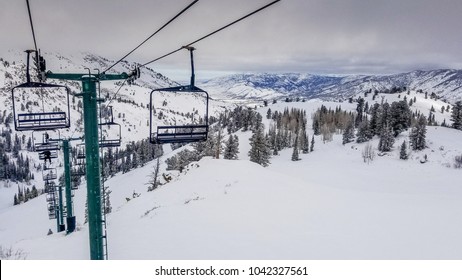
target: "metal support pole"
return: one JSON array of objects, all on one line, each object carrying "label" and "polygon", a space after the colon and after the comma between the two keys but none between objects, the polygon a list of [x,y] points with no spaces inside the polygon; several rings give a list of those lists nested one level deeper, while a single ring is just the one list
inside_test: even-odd
[{"label": "metal support pole", "polygon": [[76,221],[75,217],[73,213],[72,192],[71,185],[70,162],[70,145],[69,140],[62,140],[63,145],[64,161],[65,184],[66,205],[67,215],[66,221],[67,227],[67,234],[72,233],[75,229],[76,225]]},{"label": "metal support pole", "polygon": [[90,76],[82,79],[84,119],[84,127],[86,151],[86,168],[88,211],[88,218],[90,241],[90,256],[92,260],[104,260],[103,243],[102,218],[100,174],[99,149],[97,103],[96,78]]},{"label": "metal support pole", "polygon": [[63,202],[63,188],[62,184],[59,184],[58,187],[58,207],[59,211],[58,216],[58,232],[64,231],[65,229],[63,214],[64,213]]}]

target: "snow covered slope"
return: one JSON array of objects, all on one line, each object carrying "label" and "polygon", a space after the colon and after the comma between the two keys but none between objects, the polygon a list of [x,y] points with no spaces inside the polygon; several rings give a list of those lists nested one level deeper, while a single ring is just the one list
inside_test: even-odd
[{"label": "snow covered slope", "polygon": [[292,73],[284,74],[237,74],[214,79],[204,82],[202,86],[221,98],[248,99],[277,99],[288,96],[297,96],[311,99],[316,98],[327,100],[333,100],[346,99],[357,94],[361,94],[368,90],[383,92],[390,90],[394,87],[403,87],[414,90],[420,89],[429,93],[434,92],[443,98],[453,102],[457,100],[462,100],[462,70],[435,70],[431,71],[415,71],[401,74],[377,76],[356,75],[334,76],[328,76]]},{"label": "snow covered slope", "polygon": [[[114,121],[122,125],[122,146],[132,141],[140,140],[149,137],[149,112],[150,92],[155,89],[179,85],[161,74],[156,72],[150,68],[146,67],[141,69],[141,78],[137,80],[130,86],[126,84],[120,89],[123,81],[105,81],[101,83],[101,96],[106,99],[103,106],[113,106]],[[113,61],[90,53],[72,54],[43,53],[47,63],[47,69],[55,73],[85,73],[87,68],[95,73],[97,68],[101,71],[112,65]],[[24,53],[11,52],[3,55],[0,61],[0,103],[5,105],[1,110],[12,111],[11,88],[25,82],[25,63],[26,57]],[[205,110],[205,98],[199,99],[193,96],[181,95],[175,95],[163,93],[154,97],[155,101],[169,99],[168,110],[161,109],[164,119],[155,118],[156,124],[160,125],[186,122],[185,118],[177,113],[192,113],[192,108]],[[48,111],[57,106],[64,110],[66,103],[65,96],[60,92],[48,90],[43,98],[36,94],[17,95],[18,108],[29,103],[32,110],[37,109],[41,110],[42,104]],[[71,98],[71,129],[61,131],[62,136],[78,136],[83,134],[82,117],[82,109],[79,105],[79,98]],[[124,72],[128,73],[134,68],[135,63],[123,61],[108,72],[111,73],[119,73]],[[64,82],[56,80],[48,79],[47,83],[54,83],[63,84],[69,87],[73,93],[81,93],[81,86],[79,82]],[[234,105],[218,101],[211,101],[209,114],[214,115],[225,107]],[[116,133],[108,131],[108,139],[114,138]],[[27,132],[27,137],[31,134]]]},{"label": "snow covered slope", "polygon": [[[236,161],[206,158],[191,164],[183,173],[166,171],[163,161],[179,151],[167,152],[162,158],[161,172],[171,174],[173,180],[152,192],[147,192],[147,184],[154,162],[125,174],[119,174],[106,182],[111,192],[112,213],[108,215],[109,259],[462,259],[462,224],[459,218],[462,214],[460,179],[461,171],[452,168],[454,156],[462,154],[462,131],[439,127],[428,127],[427,140],[428,148],[419,152],[411,152],[409,161],[399,160],[399,144],[408,137],[408,132],[401,133],[392,151],[376,159],[369,164],[364,163],[361,154],[365,144],[341,144],[341,135],[335,135],[333,141],[324,144],[317,136],[314,152],[301,155],[302,161],[291,162],[291,150],[285,150],[271,159],[270,167],[264,168],[248,161],[249,139],[252,132],[238,132],[240,143],[240,159]],[[55,221],[47,220],[44,197],[17,206],[0,208],[0,244],[27,252],[29,259],[88,259],[88,227],[83,224],[86,191],[82,188],[76,192],[75,207],[79,230],[67,236],[63,234],[46,235],[49,228],[55,229]],[[309,117],[321,104],[334,108],[341,104],[343,109],[353,110],[356,104],[312,101],[272,104],[270,109],[282,111],[286,106],[305,109]],[[422,94],[413,93],[417,99],[413,109],[423,111],[430,104],[436,106],[435,100],[426,100]],[[398,99],[397,95],[384,95],[384,98]],[[375,148],[379,142],[376,138],[370,142]],[[428,163],[420,164],[426,154]],[[268,108],[259,108],[264,116]],[[142,195],[133,199],[134,192]],[[440,117],[448,117],[444,111]],[[6,192],[0,189],[1,196]]]}]

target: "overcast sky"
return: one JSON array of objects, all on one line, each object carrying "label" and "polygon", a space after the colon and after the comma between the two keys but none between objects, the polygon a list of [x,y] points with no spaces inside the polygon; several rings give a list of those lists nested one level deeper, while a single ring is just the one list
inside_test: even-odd
[{"label": "overcast sky", "polygon": [[[202,75],[215,75],[219,73],[246,72],[301,72],[323,74],[385,74],[424,69],[449,68],[462,68],[462,0],[283,0],[268,9],[224,31],[197,44],[196,67]],[[39,48],[46,51],[58,51],[64,53],[87,51],[112,59],[119,59],[193,0],[30,0]],[[200,0],[197,4],[127,59],[143,63],[169,52],[210,32],[272,1],[268,0]],[[24,50],[33,46],[25,0],[0,0],[0,55],[10,49]],[[149,66],[156,70],[170,74],[182,69],[188,70],[188,56],[186,50]]]}]

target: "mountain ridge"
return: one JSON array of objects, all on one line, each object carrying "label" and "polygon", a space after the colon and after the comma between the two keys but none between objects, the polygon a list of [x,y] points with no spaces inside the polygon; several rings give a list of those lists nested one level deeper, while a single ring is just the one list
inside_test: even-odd
[{"label": "mountain ridge", "polygon": [[289,73],[273,74],[269,73],[243,74],[237,74],[210,79],[201,84],[204,88],[219,96],[234,99],[278,99],[289,96],[293,96],[311,99],[316,98],[327,100],[344,100],[350,97],[369,91],[387,92],[397,88],[409,90],[422,90],[423,92],[434,93],[450,102],[455,102],[462,99],[462,70],[450,69],[437,69],[433,70],[417,70],[403,73],[387,75],[321,75],[305,73]]}]

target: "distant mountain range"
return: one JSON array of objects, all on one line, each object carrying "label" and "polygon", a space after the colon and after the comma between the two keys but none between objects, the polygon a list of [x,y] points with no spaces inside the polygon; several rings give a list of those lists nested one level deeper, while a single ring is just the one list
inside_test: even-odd
[{"label": "distant mountain range", "polygon": [[369,90],[383,92],[390,92],[394,88],[404,88],[412,90],[422,90],[429,93],[433,92],[450,102],[462,100],[462,70],[441,69],[429,71],[419,71],[390,75],[346,75],[342,76],[316,75],[295,73],[279,74],[238,74],[212,79],[204,82],[200,85],[218,98],[239,99],[251,99],[255,100],[284,98],[288,96],[296,96],[310,99],[315,98],[326,100],[333,100],[346,99]]}]

